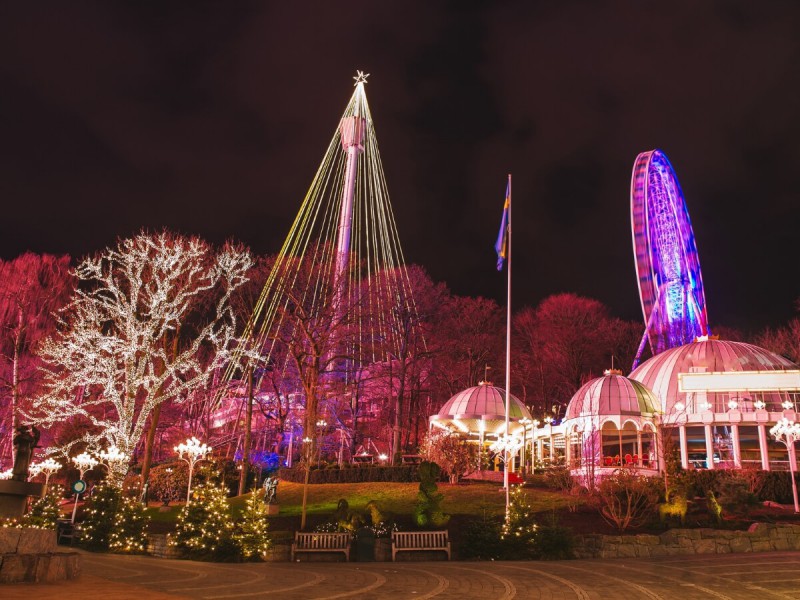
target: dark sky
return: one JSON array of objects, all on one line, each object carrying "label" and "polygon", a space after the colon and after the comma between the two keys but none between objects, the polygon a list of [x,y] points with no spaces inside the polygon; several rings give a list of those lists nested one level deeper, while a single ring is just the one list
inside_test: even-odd
[{"label": "dark sky", "polygon": [[420,263],[457,293],[504,299],[505,277],[494,270],[493,242],[499,225],[506,173],[514,174],[514,304],[534,304],[551,293],[571,291],[602,300],[619,317],[641,319],[630,232],[629,193],[631,169],[637,153],[656,147],[667,153],[681,182],[697,240],[711,324],[754,328],[781,323],[793,314],[800,287],[797,234],[800,223],[800,4],[795,1],[697,0],[672,2],[512,1],[508,2],[331,0],[318,2],[5,2],[0,9],[0,254],[8,259],[26,250],[83,256],[143,228],[169,227],[218,242],[233,236],[262,254],[278,251],[351,93],[356,68],[371,73],[367,89],[403,247],[410,262]]}]

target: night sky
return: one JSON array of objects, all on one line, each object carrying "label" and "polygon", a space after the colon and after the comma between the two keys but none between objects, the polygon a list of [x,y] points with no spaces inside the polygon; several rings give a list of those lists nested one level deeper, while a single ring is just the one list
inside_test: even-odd
[{"label": "night sky", "polygon": [[681,182],[697,240],[711,324],[754,329],[787,321],[800,294],[797,230],[800,225],[800,2],[735,0],[670,2],[514,1],[505,2],[326,1],[322,2],[5,2],[0,10],[0,257],[9,259],[26,250],[84,256],[140,229],[166,227],[218,242],[235,237],[260,254],[278,251],[349,98],[357,68],[372,74],[366,86],[405,255],[458,294],[493,297],[504,304],[505,276],[496,272],[493,248],[501,214],[506,173],[514,174],[514,306],[533,305],[548,295],[566,290],[602,300],[616,316],[641,320],[630,230],[629,191],[632,165],[637,153],[657,147],[668,155]]}]

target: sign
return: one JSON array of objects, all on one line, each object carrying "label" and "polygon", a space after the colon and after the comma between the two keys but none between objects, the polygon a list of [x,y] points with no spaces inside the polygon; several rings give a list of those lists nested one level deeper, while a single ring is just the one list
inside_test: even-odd
[{"label": "sign", "polygon": [[770,371],[713,372],[699,373],[678,373],[679,392],[730,392],[734,391],[753,392],[767,391],[784,392],[795,392],[800,391],[800,370],[789,370],[779,371]]},{"label": "sign", "polygon": [[81,494],[87,490],[87,483],[83,480],[78,480],[72,484],[72,491],[76,494]]}]

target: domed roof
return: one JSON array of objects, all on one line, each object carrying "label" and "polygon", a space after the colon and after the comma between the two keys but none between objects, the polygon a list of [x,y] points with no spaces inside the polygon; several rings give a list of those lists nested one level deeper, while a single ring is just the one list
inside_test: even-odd
[{"label": "domed roof", "polygon": [[792,362],[770,351],[748,343],[709,339],[702,341],[698,341],[667,350],[649,359],[640,365],[630,374],[629,378],[641,382],[649,388],[661,399],[664,409],[670,408],[679,397],[678,382],[678,373],[689,373],[691,368],[703,367],[708,372],[753,371],[770,371],[798,369]]},{"label": "domed roof", "polygon": [[[456,394],[447,401],[440,410],[437,415],[439,419],[477,419],[486,420],[505,419],[505,390],[488,383],[481,383],[480,385],[466,389]],[[516,421],[525,418],[531,418],[530,413],[521,401],[511,394],[510,399],[509,419]]]},{"label": "domed roof", "polygon": [[565,421],[582,417],[625,416],[651,416],[657,412],[660,403],[657,397],[643,384],[625,377],[618,371],[607,371],[605,375],[592,380],[582,386],[570,401],[567,407]]}]

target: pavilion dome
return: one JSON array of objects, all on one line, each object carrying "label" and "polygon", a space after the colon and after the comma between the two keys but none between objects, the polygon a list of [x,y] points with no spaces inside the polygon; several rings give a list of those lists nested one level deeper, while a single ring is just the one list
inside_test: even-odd
[{"label": "pavilion dome", "polygon": [[785,358],[763,348],[747,343],[713,339],[707,339],[672,348],[660,353],[641,364],[628,377],[641,383],[649,388],[660,398],[664,412],[669,412],[682,395],[678,388],[678,374],[694,371],[719,372],[744,371],[774,371],[798,369],[797,365]]},{"label": "pavilion dome", "polygon": [[628,416],[639,416],[651,417],[658,412],[660,403],[657,396],[647,387],[641,383],[623,376],[620,371],[605,371],[604,376],[596,378],[586,383],[573,395],[566,409],[565,421],[575,419],[592,417],[601,418],[611,416],[623,417]]},{"label": "pavilion dome", "polygon": [[[489,383],[483,382],[478,385],[459,392],[450,398],[442,407],[437,414],[431,417],[431,421],[435,421],[443,424],[448,423],[459,424],[461,431],[477,432],[481,430],[492,433],[500,426],[505,424],[505,390]],[[524,418],[532,419],[531,414],[522,402],[514,396],[510,394],[509,421],[516,423]]]}]

